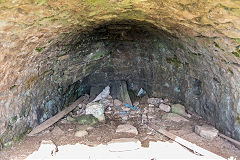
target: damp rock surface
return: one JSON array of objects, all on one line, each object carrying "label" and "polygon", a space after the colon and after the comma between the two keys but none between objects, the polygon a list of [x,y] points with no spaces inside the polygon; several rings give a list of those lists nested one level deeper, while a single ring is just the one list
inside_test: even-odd
[{"label": "damp rock surface", "polygon": [[89,92],[91,86],[98,84],[105,86],[114,81],[126,81],[127,88],[131,93],[130,97],[134,99],[137,92],[142,89],[153,97],[170,97],[174,103],[181,103],[189,110],[201,116],[223,133],[240,141],[239,103],[240,79],[239,65],[240,61],[240,26],[239,1],[223,0],[219,1],[191,0],[193,1],[179,0],[164,1],[148,0],[116,1],[112,0],[106,1],[78,1],[74,0],[64,1],[43,0],[25,1],[12,1],[0,0],[0,46],[1,50],[0,59],[0,135],[2,143],[6,143],[24,133],[30,128],[35,127],[68,106],[84,93]]}]

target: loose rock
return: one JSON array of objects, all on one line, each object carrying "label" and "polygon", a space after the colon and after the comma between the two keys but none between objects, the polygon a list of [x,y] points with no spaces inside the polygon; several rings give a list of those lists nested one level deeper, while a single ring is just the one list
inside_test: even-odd
[{"label": "loose rock", "polygon": [[218,136],[218,130],[216,129],[212,126],[206,125],[200,126],[196,125],[195,128],[195,132],[202,137],[207,139],[209,140],[213,140],[214,138]]},{"label": "loose rock", "polygon": [[86,110],[86,114],[91,114],[95,117],[100,121],[104,121],[105,120],[104,111],[105,106],[102,104],[97,102],[93,102],[88,104],[87,103]]},{"label": "loose rock", "polygon": [[190,121],[181,116],[177,114],[173,113],[168,113],[164,115],[163,115],[162,119],[170,121],[178,122],[183,121],[187,121],[185,122]]},{"label": "loose rock", "polygon": [[76,137],[83,137],[89,134],[88,133],[86,130],[79,130],[81,131],[77,131],[75,134]]},{"label": "loose rock", "polygon": [[128,124],[123,124],[125,125],[119,125],[116,130],[117,133],[121,132],[128,133],[136,135],[138,134],[138,132],[136,128],[136,127],[133,126]]},{"label": "loose rock", "polygon": [[83,125],[93,125],[97,123],[98,123],[98,119],[92,115],[91,114],[89,115],[83,115],[77,118],[77,120],[78,124]]},{"label": "loose rock", "polygon": [[171,108],[170,106],[162,103],[159,105],[159,109],[165,112],[170,112]]},{"label": "loose rock", "polygon": [[183,105],[179,104],[173,104],[175,105],[171,105],[171,112],[174,113],[184,116],[187,116],[187,113],[185,111],[185,107]]}]

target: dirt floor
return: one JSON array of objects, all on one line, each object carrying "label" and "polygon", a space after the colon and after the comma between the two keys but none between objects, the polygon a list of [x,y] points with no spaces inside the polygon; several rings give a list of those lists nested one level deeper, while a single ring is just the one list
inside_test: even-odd
[{"label": "dirt floor", "polygon": [[[37,151],[43,139],[44,140],[50,140],[54,142],[57,146],[67,145],[82,144],[93,147],[102,144],[107,145],[112,139],[127,138],[134,138],[138,139],[141,143],[142,147],[149,147],[149,142],[155,142],[159,141],[164,142],[173,142],[170,139],[158,133],[148,129],[142,122],[141,116],[137,116],[130,118],[126,120],[122,120],[121,117],[117,117],[112,114],[105,114],[106,118],[105,122],[101,122],[95,125],[94,125],[92,129],[88,130],[88,135],[79,138],[74,135],[77,130],[81,129],[82,126],[76,122],[67,122],[64,118],[46,130],[33,137],[29,137],[25,136],[21,141],[16,143],[12,146],[4,148],[0,153],[0,159],[3,160],[20,160],[25,159],[31,154],[35,151]],[[195,124],[200,125],[207,123],[200,117],[193,115],[189,118],[186,118],[190,121],[186,122],[180,121],[182,122],[165,121],[160,118],[166,113],[160,110],[155,110],[152,116],[156,118],[148,119],[148,123],[155,124],[164,128],[168,131],[205,149],[225,158],[233,157],[240,160],[240,150],[232,144],[226,140],[220,137],[218,137],[211,141],[203,138],[198,135],[194,132],[194,128]],[[138,131],[137,135],[126,133],[116,133],[116,129],[118,125],[127,123],[136,127]],[[148,107],[147,104],[140,104],[138,107],[141,109]],[[58,125],[62,132],[54,130]],[[174,154],[173,150],[170,154]]]}]

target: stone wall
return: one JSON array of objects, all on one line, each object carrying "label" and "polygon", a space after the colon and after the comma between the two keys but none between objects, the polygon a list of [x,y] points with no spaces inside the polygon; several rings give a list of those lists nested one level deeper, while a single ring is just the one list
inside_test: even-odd
[{"label": "stone wall", "polygon": [[[33,127],[55,114],[65,106],[83,93],[88,89],[88,85],[95,82],[88,83],[89,74],[93,81],[97,76],[108,75],[104,77],[99,80],[113,80],[116,76],[128,81],[130,88],[135,89],[143,85],[153,96],[171,96],[176,101],[184,103],[188,109],[199,114],[216,126],[222,132],[240,141],[240,99],[239,94],[240,38],[240,2],[228,0],[197,0],[188,1],[184,0],[157,1],[153,0],[101,0],[97,1],[89,0],[82,1],[72,0],[32,0],[10,1],[0,0],[0,101],[0,135],[2,144],[26,131],[29,127]],[[113,28],[106,28],[101,31],[95,29],[109,24],[113,24]],[[138,28],[139,32],[128,30],[132,23]],[[125,22],[129,21],[124,29],[119,22]],[[96,74],[102,70],[105,74]],[[107,36],[108,31],[114,31]]]}]

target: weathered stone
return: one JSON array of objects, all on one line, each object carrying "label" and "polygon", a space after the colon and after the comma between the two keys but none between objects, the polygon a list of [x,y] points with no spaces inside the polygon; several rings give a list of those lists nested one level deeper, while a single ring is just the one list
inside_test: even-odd
[{"label": "weathered stone", "polygon": [[187,116],[187,113],[185,111],[185,107],[183,105],[179,104],[173,104],[175,105],[171,105],[171,112],[174,113],[184,116]]},{"label": "weathered stone", "polygon": [[168,114],[164,114],[162,117],[162,119],[170,121],[178,122],[183,121],[189,122],[187,121],[190,121],[185,118],[177,114],[173,113],[166,113]]},{"label": "weathered stone", "polygon": [[135,129],[137,128],[133,126],[128,124],[123,124],[125,125],[119,125],[116,130],[117,133],[124,132],[122,133],[127,133],[137,135],[138,133],[137,129]]},{"label": "weathered stone", "polygon": [[202,137],[208,139],[208,140],[212,140],[218,136],[218,130],[216,129],[212,126],[206,125],[200,126],[196,125],[195,128],[195,132]]},{"label": "weathered stone", "polygon": [[77,118],[77,120],[78,124],[83,125],[93,125],[97,123],[98,123],[98,119],[91,114],[87,115],[82,115]]},{"label": "weathered stone", "polygon": [[104,111],[105,106],[103,104],[95,102],[93,102],[88,104],[87,103],[86,110],[86,114],[91,114],[95,117],[100,121],[104,121],[105,120]]},{"label": "weathered stone", "polygon": [[159,109],[165,112],[170,112],[171,108],[170,106],[162,103],[159,105]]},{"label": "weathered stone", "polygon": [[122,102],[120,100],[116,99],[114,99],[114,105],[117,106],[121,106],[122,104]]},{"label": "weathered stone", "polygon": [[78,130],[80,131],[76,131],[75,134],[76,137],[83,137],[89,134],[88,133],[86,130]]}]

